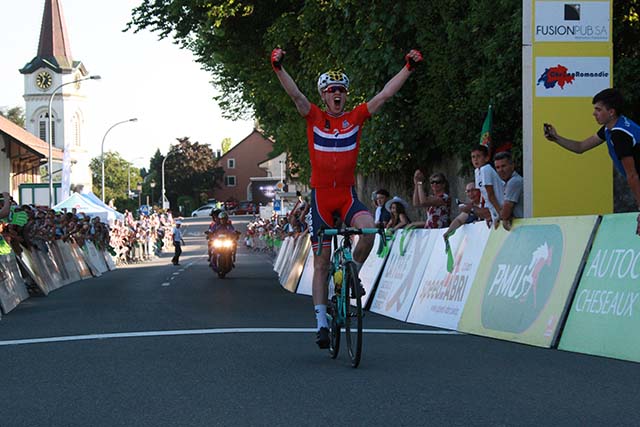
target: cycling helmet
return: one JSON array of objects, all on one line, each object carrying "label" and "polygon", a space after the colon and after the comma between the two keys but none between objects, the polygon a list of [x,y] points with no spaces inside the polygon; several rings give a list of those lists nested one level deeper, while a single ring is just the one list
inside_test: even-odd
[{"label": "cycling helmet", "polygon": [[225,212],[223,211],[219,213],[218,218],[221,219],[228,219],[228,214]]},{"label": "cycling helmet", "polygon": [[320,75],[317,85],[318,91],[321,96],[323,91],[328,87],[332,85],[339,85],[344,86],[348,91],[349,87],[349,80],[346,74],[341,71],[337,70],[330,70]]}]

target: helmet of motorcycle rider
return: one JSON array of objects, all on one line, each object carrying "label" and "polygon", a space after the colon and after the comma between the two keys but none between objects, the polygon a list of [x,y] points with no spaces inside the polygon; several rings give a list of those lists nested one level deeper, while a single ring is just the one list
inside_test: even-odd
[{"label": "helmet of motorcycle rider", "polygon": [[224,219],[228,219],[228,214],[225,212],[223,211],[219,213],[218,217],[220,220]]}]

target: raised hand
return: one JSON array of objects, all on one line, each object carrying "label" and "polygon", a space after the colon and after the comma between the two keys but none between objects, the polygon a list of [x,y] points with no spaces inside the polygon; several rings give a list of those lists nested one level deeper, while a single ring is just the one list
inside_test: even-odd
[{"label": "raised hand", "polygon": [[423,57],[420,51],[416,49],[412,49],[410,52],[405,55],[406,67],[409,71],[413,71],[419,63],[423,61]]},{"label": "raised hand", "polygon": [[271,63],[272,67],[276,72],[281,70],[282,66],[282,64],[286,52],[280,48],[276,48],[272,50],[271,57]]}]

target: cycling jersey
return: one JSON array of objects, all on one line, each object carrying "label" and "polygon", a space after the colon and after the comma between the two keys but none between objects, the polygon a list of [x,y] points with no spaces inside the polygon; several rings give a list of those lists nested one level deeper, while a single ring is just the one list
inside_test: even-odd
[{"label": "cycling jersey", "polygon": [[606,141],[609,154],[616,168],[622,176],[626,178],[626,173],[621,161],[622,157],[633,157],[636,169],[640,174],[640,126],[625,116],[620,116],[610,131],[605,125],[597,133],[598,137]]},{"label": "cycling jersey", "polygon": [[350,112],[337,116],[333,116],[322,110],[313,103],[306,117],[308,145],[311,163],[311,188],[327,188],[350,187],[355,185],[355,171],[362,129],[362,125],[371,115],[368,110],[367,104],[363,103]]}]

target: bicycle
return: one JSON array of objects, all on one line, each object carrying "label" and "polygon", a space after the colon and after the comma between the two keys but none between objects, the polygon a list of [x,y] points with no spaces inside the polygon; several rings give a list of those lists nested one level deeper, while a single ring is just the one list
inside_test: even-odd
[{"label": "bicycle", "polygon": [[[332,359],[337,358],[339,352],[341,327],[344,327],[347,347],[352,367],[357,368],[361,360],[363,327],[362,322],[363,315],[361,295],[361,284],[359,279],[356,265],[352,258],[351,245],[351,236],[363,234],[381,234],[381,239],[378,254],[382,252],[385,245],[385,234],[383,228],[369,228],[361,229],[348,227],[340,229],[324,229],[319,231],[319,239],[321,243],[324,236],[332,236],[335,249],[331,257],[329,274],[327,278],[328,283],[333,277],[334,293],[329,302],[327,312],[330,317],[330,339],[329,352]],[[321,254],[323,244],[319,244],[317,254]],[[338,244],[338,235],[343,237],[341,244]]]}]

